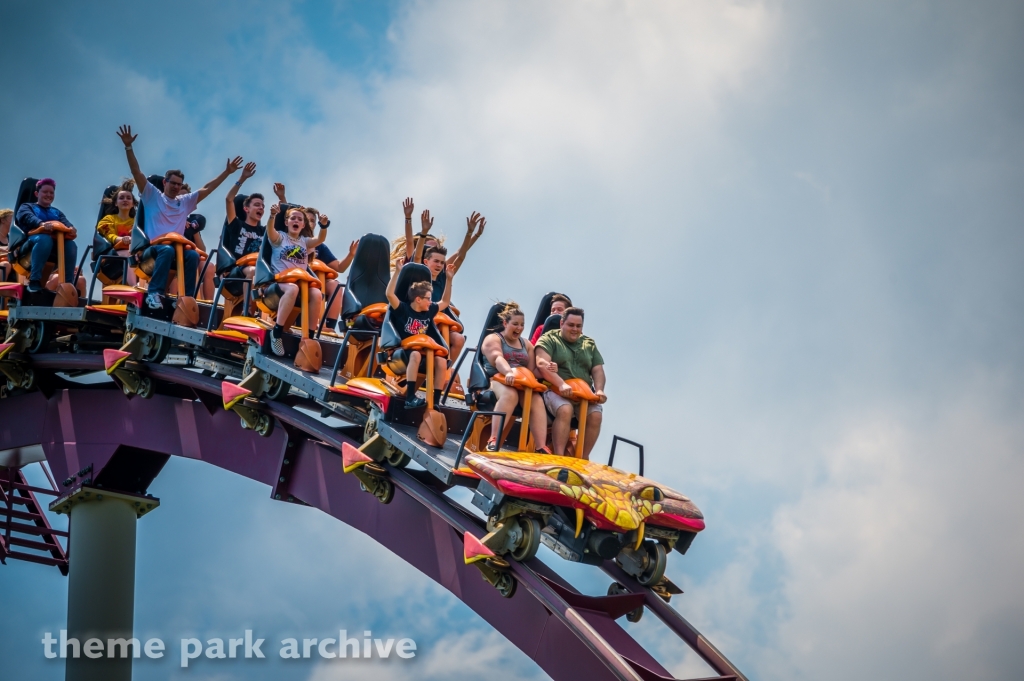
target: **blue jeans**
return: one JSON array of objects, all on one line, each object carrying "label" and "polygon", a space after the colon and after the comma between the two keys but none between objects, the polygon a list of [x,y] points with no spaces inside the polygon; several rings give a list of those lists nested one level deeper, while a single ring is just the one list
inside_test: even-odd
[{"label": "blue jeans", "polygon": [[[155,257],[155,264],[148,288],[149,293],[165,294],[170,273],[172,267],[176,268],[176,262],[175,247],[168,245],[159,245],[150,247]],[[186,296],[194,297],[195,293],[199,259],[199,254],[194,250],[185,250],[183,255],[185,279],[184,286]],[[179,291],[181,286],[179,281]]]},{"label": "blue jeans", "polygon": [[[56,263],[57,253],[55,238],[48,234],[37,234],[29,237],[27,241],[32,244],[31,254],[30,281],[42,282],[44,269],[47,262],[52,262]],[[77,261],[77,246],[74,241],[65,238],[64,246],[65,276],[67,282],[73,282],[74,272]]]}]

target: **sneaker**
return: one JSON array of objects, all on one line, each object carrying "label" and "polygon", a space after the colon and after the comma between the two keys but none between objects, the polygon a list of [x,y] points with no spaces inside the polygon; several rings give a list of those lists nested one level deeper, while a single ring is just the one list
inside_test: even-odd
[{"label": "sneaker", "polygon": [[426,403],[425,399],[421,398],[417,396],[406,400],[405,403],[405,409],[412,409],[424,406]]},{"label": "sneaker", "polygon": [[486,447],[486,451],[491,452],[498,452],[498,445],[495,439],[492,438],[487,442]]},{"label": "sneaker", "polygon": [[145,302],[147,307],[152,310],[163,310],[163,303],[160,294],[154,293],[148,293],[145,298]]},{"label": "sneaker", "polygon": [[274,354],[281,356],[285,356],[285,349],[283,341],[283,337],[275,335],[272,331],[270,335],[271,343],[271,348]]},{"label": "sneaker", "polygon": [[44,289],[40,281],[33,280],[28,282],[27,289],[29,293],[39,293]]}]

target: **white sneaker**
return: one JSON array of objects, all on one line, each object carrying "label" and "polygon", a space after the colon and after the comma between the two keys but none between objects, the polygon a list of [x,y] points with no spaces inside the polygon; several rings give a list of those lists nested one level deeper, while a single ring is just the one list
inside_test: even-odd
[{"label": "white sneaker", "polygon": [[154,293],[148,293],[145,298],[145,302],[148,308],[154,310],[159,310],[163,309],[163,305],[160,294]]},{"label": "white sneaker", "polygon": [[271,340],[271,348],[274,353],[279,356],[285,356],[285,349],[282,337],[276,337],[272,332],[270,336]]}]

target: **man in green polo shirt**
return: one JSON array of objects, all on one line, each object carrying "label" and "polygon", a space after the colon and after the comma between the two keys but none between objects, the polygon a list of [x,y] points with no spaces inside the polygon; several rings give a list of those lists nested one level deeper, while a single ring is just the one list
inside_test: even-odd
[{"label": "man in green polo shirt", "polygon": [[549,331],[541,336],[537,343],[535,354],[537,367],[542,377],[552,388],[542,395],[547,409],[554,420],[552,427],[552,453],[564,455],[570,431],[572,417],[579,415],[580,404],[568,400],[572,393],[570,386],[565,381],[573,377],[588,382],[600,402],[589,402],[582,457],[587,460],[600,434],[602,418],[602,405],[607,400],[604,390],[606,378],[603,366],[604,362],[594,340],[582,334],[585,313],[581,308],[569,307],[563,314],[559,329]]}]

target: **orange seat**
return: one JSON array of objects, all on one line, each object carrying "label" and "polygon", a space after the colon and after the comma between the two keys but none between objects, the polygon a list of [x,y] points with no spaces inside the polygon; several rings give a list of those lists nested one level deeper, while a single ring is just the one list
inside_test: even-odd
[{"label": "orange seat", "polygon": [[449,331],[460,332],[463,330],[463,325],[451,317],[443,313],[439,313],[434,317],[434,322],[443,333],[446,326]]},{"label": "orange seat", "polygon": [[250,253],[241,257],[236,260],[236,266],[242,267],[255,266],[258,258],[258,253]]},{"label": "orange seat", "polygon": [[582,400],[590,402],[599,402],[600,398],[594,394],[587,382],[582,379],[572,378],[565,381],[572,389],[572,394],[570,398],[573,402]]},{"label": "orange seat", "polygon": [[364,315],[378,322],[382,321],[387,312],[389,305],[386,303],[377,303],[366,306],[362,309],[359,314]]},{"label": "orange seat", "polygon": [[430,350],[434,352],[436,356],[443,357],[447,357],[448,351],[446,348],[425,334],[418,334],[402,339],[401,346],[404,349],[418,350],[425,351]]},{"label": "orange seat", "polygon": [[[530,389],[536,392],[546,392],[548,388],[537,380],[534,374],[528,369],[524,367],[517,367],[513,369],[514,383],[510,386],[521,390]],[[495,379],[503,383],[505,379],[505,375],[499,373],[495,375]]]},{"label": "orange seat", "polygon": [[314,259],[311,264],[310,267],[315,274],[324,274],[327,279],[336,279],[338,276],[338,272],[319,259]]},{"label": "orange seat", "polygon": [[316,288],[321,288],[319,279],[309,274],[306,270],[299,268],[293,268],[275,275],[275,281],[279,283],[297,283],[305,281],[310,286]]}]

